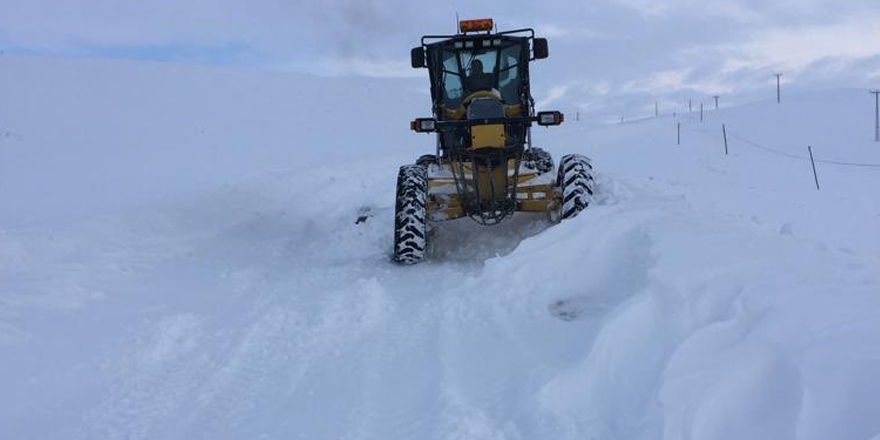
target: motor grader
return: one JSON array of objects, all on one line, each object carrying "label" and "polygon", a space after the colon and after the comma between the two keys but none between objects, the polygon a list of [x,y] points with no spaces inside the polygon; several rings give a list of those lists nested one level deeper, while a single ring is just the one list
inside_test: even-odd
[{"label": "motor grader", "polygon": [[413,163],[400,167],[396,194],[393,260],[402,264],[415,264],[426,258],[429,252],[431,227],[437,222],[468,217],[484,225],[495,225],[509,218],[517,211],[550,213],[555,220],[572,218],[589,205],[593,194],[592,167],[588,158],[574,154],[563,156],[556,167],[550,153],[533,145],[531,131],[532,125],[553,126],[563,123],[564,117],[560,111],[536,111],[529,80],[529,66],[532,61],[548,58],[548,40],[536,37],[533,29],[494,31],[493,19],[459,21],[459,31],[454,35],[427,35],[422,37],[421,45],[411,50],[412,68],[426,68],[430,81],[433,116],[412,120],[411,129],[417,133],[436,133],[436,151],[422,156]]}]

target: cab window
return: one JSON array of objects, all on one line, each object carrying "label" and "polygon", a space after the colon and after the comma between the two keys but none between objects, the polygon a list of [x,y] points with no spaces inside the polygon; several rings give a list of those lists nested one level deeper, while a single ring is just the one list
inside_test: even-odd
[{"label": "cab window", "polygon": [[453,108],[458,106],[462,98],[462,81],[459,72],[459,65],[455,52],[448,51],[443,53],[443,70],[442,75],[444,98],[444,104],[446,107]]},{"label": "cab window", "polygon": [[499,76],[498,89],[501,94],[504,101],[510,105],[519,101],[519,93],[520,83],[519,64],[521,52],[521,45],[512,45],[502,49],[499,64]]}]

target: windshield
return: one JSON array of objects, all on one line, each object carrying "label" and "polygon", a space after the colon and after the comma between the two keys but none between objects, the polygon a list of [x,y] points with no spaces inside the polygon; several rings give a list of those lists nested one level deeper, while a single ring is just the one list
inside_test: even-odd
[{"label": "windshield", "polygon": [[444,105],[449,108],[458,107],[463,99],[476,92],[483,91],[496,91],[505,103],[511,105],[519,103],[520,81],[521,75],[519,71],[521,51],[521,47],[519,43],[500,48],[471,49],[457,50],[447,46],[442,52],[442,72],[441,79]]}]

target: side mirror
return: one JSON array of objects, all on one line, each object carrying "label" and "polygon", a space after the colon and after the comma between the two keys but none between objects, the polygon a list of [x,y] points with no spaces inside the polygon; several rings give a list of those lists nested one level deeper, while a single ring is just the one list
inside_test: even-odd
[{"label": "side mirror", "polygon": [[534,59],[544,59],[549,56],[548,41],[544,38],[533,38],[533,51]]},{"label": "side mirror", "polygon": [[412,68],[421,68],[426,66],[426,57],[424,47],[420,46],[412,49],[411,52],[411,64]]}]

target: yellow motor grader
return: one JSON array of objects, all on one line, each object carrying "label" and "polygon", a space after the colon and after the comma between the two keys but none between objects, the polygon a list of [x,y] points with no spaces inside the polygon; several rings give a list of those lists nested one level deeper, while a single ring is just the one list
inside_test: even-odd
[{"label": "yellow motor grader", "polygon": [[400,167],[397,184],[393,260],[403,264],[415,264],[427,257],[430,227],[436,222],[467,217],[485,225],[498,224],[518,211],[549,212],[558,220],[571,218],[589,205],[593,192],[592,168],[588,158],[574,154],[563,156],[556,167],[549,153],[531,144],[531,125],[552,126],[561,124],[565,118],[560,111],[535,111],[529,83],[529,63],[535,60],[548,58],[547,39],[535,37],[533,28],[493,32],[494,22],[490,19],[460,21],[457,35],[423,35],[421,45],[411,50],[411,67],[428,69],[434,117],[414,119],[410,129],[420,133],[436,133],[436,153],[423,155],[414,163]]}]

